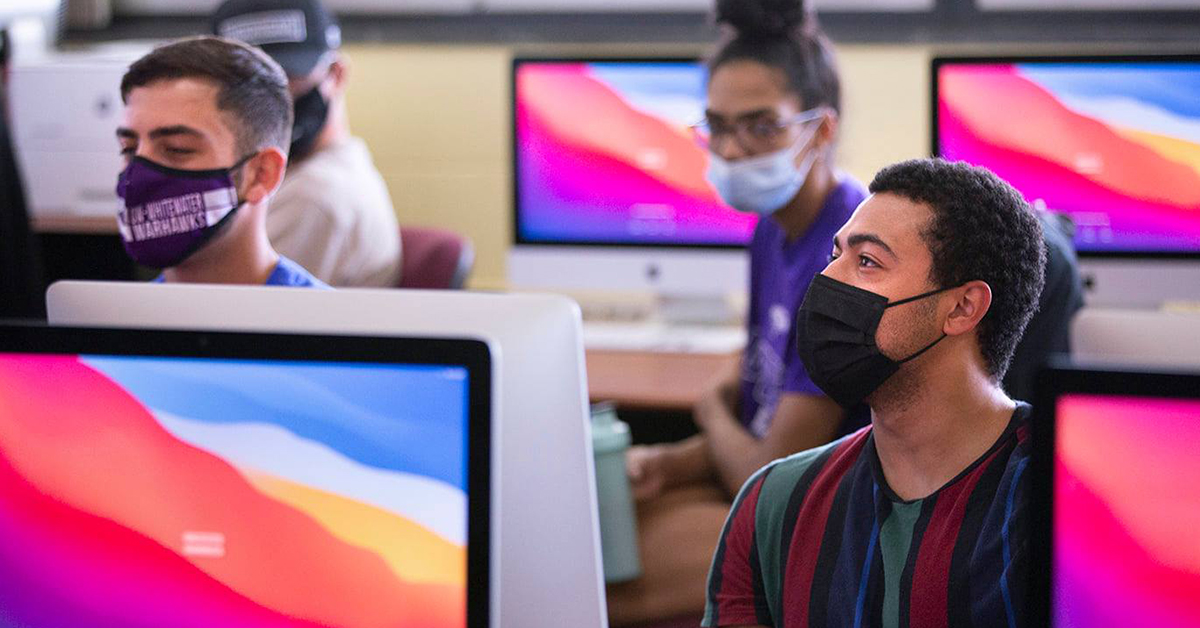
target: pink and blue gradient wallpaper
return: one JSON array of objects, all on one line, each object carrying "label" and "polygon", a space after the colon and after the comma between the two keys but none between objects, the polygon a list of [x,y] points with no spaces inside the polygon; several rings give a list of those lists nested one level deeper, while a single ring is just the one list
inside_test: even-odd
[{"label": "pink and blue gradient wallpaper", "polygon": [[1054,499],[1053,614],[1056,628],[1152,626],[1159,628],[1200,627],[1200,481],[1200,401],[1072,395],[1059,399],[1057,411]]},{"label": "pink and blue gradient wallpaper", "polygon": [[1192,63],[1103,63],[948,64],[938,67],[938,152],[944,157],[985,166],[1014,185],[1031,202],[1043,201],[1049,210],[1069,214],[1077,224],[1076,245],[1083,252],[1200,253],[1200,62]]},{"label": "pink and blue gradient wallpaper", "polygon": [[466,614],[466,370],[444,367],[0,354],[0,625],[30,628],[228,627],[463,628]]},{"label": "pink and blue gradient wallpaper", "polygon": [[705,96],[705,69],[697,62],[665,62],[618,63],[528,62],[518,65],[515,81],[516,156],[518,235],[525,242],[639,244],[744,245],[750,240],[757,218],[726,207],[706,178],[708,153],[694,141],[689,126],[703,119]]}]

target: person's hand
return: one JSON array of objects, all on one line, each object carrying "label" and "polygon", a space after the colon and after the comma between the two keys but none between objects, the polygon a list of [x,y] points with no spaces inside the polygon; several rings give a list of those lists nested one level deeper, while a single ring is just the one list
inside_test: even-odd
[{"label": "person's hand", "polygon": [[659,445],[651,446],[633,446],[627,451],[626,458],[627,473],[629,477],[631,489],[634,499],[639,502],[652,499],[662,494],[666,488],[669,478],[667,459],[668,455],[666,447]]}]

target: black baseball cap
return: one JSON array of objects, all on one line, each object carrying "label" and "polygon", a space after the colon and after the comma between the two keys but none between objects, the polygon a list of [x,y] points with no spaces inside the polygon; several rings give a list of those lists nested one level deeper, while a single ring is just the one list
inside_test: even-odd
[{"label": "black baseball cap", "polygon": [[324,55],[340,46],[341,32],[336,20],[323,6],[319,0],[227,0],[216,11],[211,22],[214,34],[259,47],[276,61],[291,78],[308,75]]}]

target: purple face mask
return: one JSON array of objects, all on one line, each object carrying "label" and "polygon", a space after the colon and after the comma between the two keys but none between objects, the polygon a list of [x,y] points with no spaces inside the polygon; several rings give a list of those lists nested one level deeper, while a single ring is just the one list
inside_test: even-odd
[{"label": "purple face mask", "polygon": [[212,238],[233,215],[240,204],[231,174],[254,155],[249,155],[229,169],[202,170],[181,170],[169,168],[135,156],[118,178],[117,195],[124,200],[124,208],[118,212],[118,226],[127,252],[137,264],[161,270],[178,265]]}]

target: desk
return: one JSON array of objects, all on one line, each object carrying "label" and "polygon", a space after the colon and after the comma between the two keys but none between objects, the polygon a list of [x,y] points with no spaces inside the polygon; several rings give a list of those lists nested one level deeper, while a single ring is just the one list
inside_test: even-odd
[{"label": "desk", "polygon": [[108,216],[89,216],[57,215],[31,216],[30,223],[31,231],[42,234],[108,235],[113,236],[118,235],[117,224],[115,214]]},{"label": "desk", "polygon": [[622,407],[644,410],[659,410],[688,413],[700,396],[709,390],[738,364],[742,353],[717,354],[628,352],[601,350],[587,350],[586,355],[589,395],[593,401],[613,401]]}]

